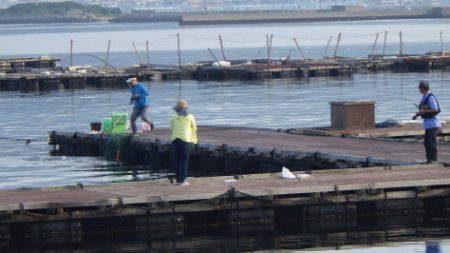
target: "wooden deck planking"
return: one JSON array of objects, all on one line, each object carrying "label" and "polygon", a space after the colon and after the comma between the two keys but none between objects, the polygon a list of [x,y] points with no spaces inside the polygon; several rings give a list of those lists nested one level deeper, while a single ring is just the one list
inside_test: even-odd
[{"label": "wooden deck planking", "polygon": [[[327,136],[340,135],[353,135],[361,137],[382,138],[402,137],[413,136],[419,136],[425,134],[421,123],[408,123],[403,125],[391,127],[381,128],[366,129],[346,130],[335,130],[328,127],[306,128],[296,129],[292,129],[288,131],[294,134],[317,135]],[[450,134],[450,123],[444,122],[442,125],[442,134],[446,135]]]},{"label": "wooden deck planking", "polygon": [[[425,160],[425,151],[422,143],[407,143],[370,139],[343,138],[330,136],[318,136],[296,135],[277,132],[252,129],[220,128],[204,128],[199,129],[200,142],[204,144],[219,145],[225,145],[234,147],[251,148],[277,149],[287,151],[310,152],[317,152],[329,154],[336,154],[363,157],[370,157],[391,160],[402,161],[406,163],[416,163],[420,160]],[[168,140],[169,133],[167,129],[161,129],[152,132],[150,135],[143,135],[136,137],[144,141],[146,139],[155,139]],[[450,145],[440,144],[438,148],[439,157],[441,161],[446,162],[450,161]]]},{"label": "wooden deck planking", "polygon": [[303,180],[295,179],[282,179],[273,174],[257,175],[244,175],[243,179],[233,182],[225,182],[229,177],[224,177],[192,179],[190,186],[179,186],[162,181],[153,182],[148,181],[89,186],[82,188],[52,187],[54,188],[0,190],[0,211],[12,211],[59,208],[71,208],[91,206],[90,207],[125,204],[144,204],[166,202],[180,202],[211,199],[227,192],[233,187],[239,194],[255,196],[283,196],[293,194],[302,194],[335,192],[337,188],[341,191],[353,191],[373,189],[396,189],[408,187],[439,186],[450,186],[450,169],[440,165],[432,165],[430,166],[396,167],[390,171],[382,168],[375,168],[340,171],[336,170],[313,172],[311,178]]}]

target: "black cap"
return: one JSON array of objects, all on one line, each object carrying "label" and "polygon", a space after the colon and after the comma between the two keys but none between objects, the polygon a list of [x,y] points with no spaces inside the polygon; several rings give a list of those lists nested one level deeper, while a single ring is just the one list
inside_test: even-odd
[{"label": "black cap", "polygon": [[423,80],[419,82],[419,88],[426,90],[429,90],[429,83],[430,82]]}]

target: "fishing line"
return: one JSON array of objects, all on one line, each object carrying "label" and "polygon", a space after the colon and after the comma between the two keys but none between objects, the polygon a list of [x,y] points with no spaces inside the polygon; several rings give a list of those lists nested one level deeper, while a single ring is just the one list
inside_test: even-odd
[{"label": "fishing line", "polygon": [[419,108],[419,107],[416,103],[409,99],[402,97],[392,97],[394,98],[390,98],[380,101],[382,102],[377,102],[375,106],[376,107],[385,103],[388,102],[395,100],[402,100],[408,102],[412,104],[417,108]]}]

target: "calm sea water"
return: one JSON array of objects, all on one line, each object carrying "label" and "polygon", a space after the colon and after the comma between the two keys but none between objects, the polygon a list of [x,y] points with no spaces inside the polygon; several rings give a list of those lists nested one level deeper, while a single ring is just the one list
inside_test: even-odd
[{"label": "calm sea water", "polygon": [[[275,24],[221,26],[186,26],[180,27],[174,23],[152,24],[109,24],[105,23],[93,24],[15,25],[0,26],[0,55],[16,56],[21,55],[40,55],[45,54],[63,57],[63,64],[68,64],[68,57],[70,46],[70,40],[73,40],[73,53],[90,53],[105,59],[108,41],[111,40],[111,49],[110,62],[114,65],[123,65],[138,64],[140,61],[132,45],[134,41],[142,61],[146,62],[145,41],[149,42],[151,62],[163,64],[177,64],[177,45],[176,34],[180,33],[183,64],[200,60],[213,60],[212,56],[208,53],[207,48],[212,49],[217,57],[220,57],[219,43],[218,36],[222,35],[224,43],[226,58],[231,59],[244,59],[259,57],[265,57],[266,35],[273,34],[272,51],[272,57],[276,58],[289,56],[300,57],[299,53],[293,41],[293,37],[297,38],[307,57],[313,58],[333,55],[334,48],[338,34],[342,33],[341,42],[337,54],[343,56],[366,56],[371,53],[376,34],[380,33],[375,53],[381,53],[384,37],[384,31],[388,32],[386,43],[386,53],[390,54],[399,53],[399,31],[403,32],[404,53],[423,53],[429,51],[441,51],[439,32],[443,31],[443,50],[450,50],[450,19],[441,19],[437,20],[370,21],[358,22],[340,22]],[[103,63],[88,57],[74,56],[74,63],[98,65]],[[326,53],[325,49],[330,36],[334,37]]]},{"label": "calm sea water", "polygon": [[[398,31],[403,31],[406,53],[422,53],[428,51],[440,51],[439,31],[444,31],[444,48],[450,48],[450,20],[411,20],[407,21],[383,21],[225,26],[179,27],[173,24],[98,24],[28,25],[0,26],[0,55],[7,56],[47,54],[64,58],[62,64],[66,64],[70,38],[74,40],[74,53],[87,52],[104,58],[107,41],[112,40],[111,64],[118,66],[136,64],[140,61],[131,46],[131,41],[135,42],[142,58],[145,59],[143,48],[146,40],[150,42],[151,63],[176,64],[176,32],[181,34],[183,63],[212,59],[205,50],[210,47],[219,56],[217,35],[221,34],[224,38],[227,57],[231,59],[265,57],[265,34],[274,34],[273,57],[299,56],[291,40],[294,36],[298,38],[308,57],[320,57],[332,54],[332,50],[324,51],[328,38],[342,32],[343,38],[338,54],[345,56],[363,56],[370,53],[376,33],[388,32],[387,53],[396,53],[398,49]],[[450,117],[450,77],[446,72],[397,74],[391,73],[356,75],[351,78],[315,78],[308,80],[276,80],[264,82],[244,82],[238,81],[216,82],[177,81],[148,83],[152,107],[151,113],[157,127],[167,127],[172,105],[178,98],[189,99],[191,110],[201,125],[226,125],[271,128],[296,128],[329,124],[329,102],[339,100],[368,99],[377,101],[376,112],[378,121],[389,119],[409,120],[415,109],[413,105],[399,98],[418,101],[417,82],[423,79],[430,80],[433,92],[439,99],[443,110],[442,118]],[[100,158],[76,157],[53,157],[48,155],[49,147],[45,141],[37,141],[25,146],[24,138],[45,138],[50,130],[87,131],[91,122],[100,120],[111,113],[126,110],[129,96],[128,89],[100,90],[93,89],[36,93],[6,92],[0,93],[0,189],[24,187],[41,187],[59,185],[88,184],[147,179],[163,176],[166,172],[152,172],[144,168],[131,171]],[[381,246],[364,249],[345,249],[341,252],[380,252],[380,247],[395,247],[384,252],[425,252],[421,242]],[[76,64],[101,64],[86,57],[75,57]],[[442,245],[445,252],[450,249],[446,240]],[[381,52],[381,42],[375,52]]]},{"label": "calm sea water", "polygon": [[[167,127],[172,107],[177,99],[184,98],[189,100],[192,113],[196,115],[199,125],[228,125],[267,128],[294,128],[325,125],[329,124],[329,102],[338,100],[363,99],[378,101],[376,109],[378,121],[394,118],[401,120],[408,120],[415,110],[415,106],[403,100],[395,100],[395,98],[404,98],[414,101],[418,101],[417,81],[423,79],[431,80],[434,94],[440,99],[443,119],[450,116],[450,95],[448,88],[450,79],[445,72],[431,73],[356,75],[352,78],[337,79],[319,78],[307,81],[281,80],[259,83],[232,81],[223,83],[186,81],[148,83],[152,108],[151,115],[157,127]],[[49,131],[88,131],[90,122],[99,121],[113,112],[120,112],[126,110],[129,97],[128,88],[114,90],[93,90],[93,89],[39,93],[0,92],[0,118],[0,130],[2,138],[38,138],[45,137]],[[120,180],[143,179],[154,176],[151,172],[128,173],[99,158],[71,157],[52,157],[48,155],[49,148],[46,142],[33,142],[29,145],[19,140],[0,140],[1,148],[0,153],[0,188],[36,187],[82,183],[96,183]]]}]

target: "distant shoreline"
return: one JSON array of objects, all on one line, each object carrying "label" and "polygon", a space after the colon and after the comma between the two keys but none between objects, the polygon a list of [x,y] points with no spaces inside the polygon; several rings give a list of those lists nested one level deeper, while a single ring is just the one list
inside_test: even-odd
[{"label": "distant shoreline", "polygon": [[62,24],[67,23],[90,23],[107,22],[110,20],[99,19],[95,18],[77,17],[50,16],[46,17],[1,17],[0,15],[0,24],[4,25],[7,24],[45,24],[58,23]]},{"label": "distant shoreline", "polygon": [[82,16],[78,17],[68,16],[42,16],[12,17],[0,16],[0,24],[39,24],[62,23],[150,23],[173,22],[177,23],[181,26],[206,25],[237,24],[278,23],[300,23],[315,22],[350,21],[381,20],[429,19],[443,19],[450,18],[450,7],[438,7],[420,10],[347,10],[316,10],[294,11],[247,11],[225,12],[202,12],[180,13],[163,13],[142,11],[115,17],[102,17],[104,18]]},{"label": "distant shoreline", "polygon": [[63,2],[19,3],[4,9],[0,9],[0,24],[31,24],[54,23],[84,23],[91,22],[108,21],[112,18],[121,15],[121,10],[117,8],[106,8],[99,5],[83,5],[83,4],[71,1],[65,1]]}]

